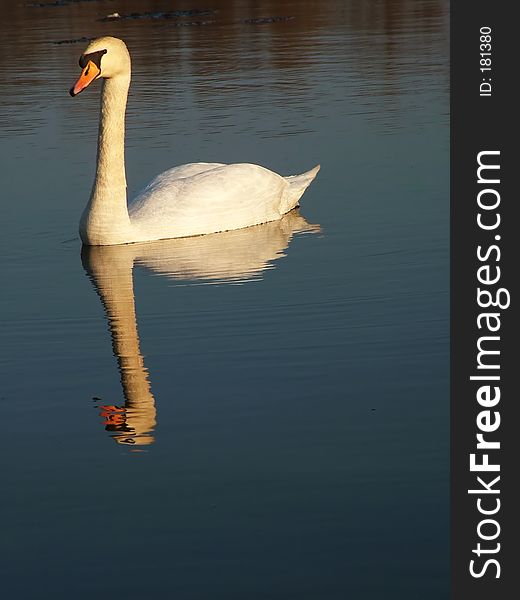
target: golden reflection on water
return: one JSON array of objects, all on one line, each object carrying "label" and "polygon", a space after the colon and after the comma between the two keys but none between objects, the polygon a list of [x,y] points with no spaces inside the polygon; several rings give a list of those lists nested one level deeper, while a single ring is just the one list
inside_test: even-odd
[{"label": "golden reflection on water", "polygon": [[319,226],[310,224],[294,209],[280,220],[253,227],[216,234],[146,243],[101,247],[83,247],[81,256],[83,265],[103,303],[111,334],[114,355],[117,359],[125,402],[122,406],[101,404],[99,408],[106,429],[118,444],[137,446],[153,444],[157,413],[148,373],[141,351],[136,315],[133,282],[133,269],[135,265],[144,267],[155,273],[170,279],[214,283],[237,283],[259,278],[266,269],[272,268],[274,261],[285,256],[284,252],[295,234],[320,232]]},{"label": "golden reflection on water", "polygon": [[[366,77],[366,86],[358,91],[365,96],[401,94],[399,76],[405,71],[423,75],[425,70],[442,68],[448,74],[443,56],[428,56],[448,14],[449,0],[352,0],[348,2],[265,0],[254,2],[247,0],[207,0],[203,3],[160,0],[74,0],[57,7],[52,0],[19,1],[2,1],[3,37],[0,68],[5,75],[0,83],[0,104],[16,102],[20,82],[45,89],[49,87],[49,78],[67,82],[77,67],[77,58],[87,43],[81,39],[110,35],[121,37],[130,45],[136,73],[149,77],[154,86],[167,87],[168,81],[188,74],[196,78],[193,91],[199,102],[215,95],[215,83],[223,80],[217,91],[225,95],[228,86],[235,91],[240,82],[229,85],[229,74],[247,72],[246,83],[251,83],[249,74],[265,70],[273,76],[270,85],[291,92],[295,84],[306,87],[312,83],[307,79],[318,75],[312,68],[328,68],[330,61],[348,62],[351,68]],[[202,8],[213,13],[208,17],[181,17],[174,19],[137,19],[103,22],[102,17],[115,12],[124,14]],[[247,21],[267,17],[291,17],[291,20],[254,25]],[[133,87],[133,96],[145,96],[153,92],[144,85]]]}]

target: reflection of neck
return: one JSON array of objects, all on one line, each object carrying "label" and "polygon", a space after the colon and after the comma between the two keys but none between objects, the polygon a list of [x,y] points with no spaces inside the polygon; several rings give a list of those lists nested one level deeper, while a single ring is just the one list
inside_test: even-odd
[{"label": "reflection of neck", "polygon": [[104,79],[102,86],[96,173],[90,199],[82,216],[80,230],[83,240],[92,244],[117,243],[126,239],[130,221],[127,208],[124,148],[126,104],[130,82],[130,73],[109,79]]},{"label": "reflection of neck", "polygon": [[96,288],[105,308],[110,327],[114,354],[117,358],[125,400],[125,413],[126,429],[129,433],[120,437],[132,438],[133,443],[150,443],[154,439],[144,435],[154,430],[156,422],[156,408],[148,379],[148,375],[140,350],[136,319],[132,277],[133,259],[123,248],[113,247],[84,247],[82,253],[83,262]]}]

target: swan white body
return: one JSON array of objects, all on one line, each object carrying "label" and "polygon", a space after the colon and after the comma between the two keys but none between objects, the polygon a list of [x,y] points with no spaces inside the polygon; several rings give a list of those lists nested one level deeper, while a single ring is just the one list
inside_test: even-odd
[{"label": "swan white body", "polygon": [[261,166],[249,164],[193,163],[173,168],[157,176],[134,200],[127,204],[124,156],[124,122],[131,71],[130,55],[123,41],[111,37],[103,37],[92,42],[81,57],[80,64],[85,66],[81,77],[71,91],[71,95],[76,95],[97,78],[103,77],[96,175],[90,199],[80,220],[80,236],[85,245],[112,245],[200,235],[238,229],[276,220],[297,206],[300,198],[319,170],[319,165],[302,175],[283,177]]}]

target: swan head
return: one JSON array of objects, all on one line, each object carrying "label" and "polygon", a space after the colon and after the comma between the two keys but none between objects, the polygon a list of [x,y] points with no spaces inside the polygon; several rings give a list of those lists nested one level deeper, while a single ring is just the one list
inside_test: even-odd
[{"label": "swan head", "polygon": [[79,64],[82,69],[81,75],[69,92],[71,96],[76,96],[98,78],[113,78],[122,75],[130,75],[130,56],[125,43],[121,40],[117,38],[107,36],[93,40],[87,47],[79,58]]}]

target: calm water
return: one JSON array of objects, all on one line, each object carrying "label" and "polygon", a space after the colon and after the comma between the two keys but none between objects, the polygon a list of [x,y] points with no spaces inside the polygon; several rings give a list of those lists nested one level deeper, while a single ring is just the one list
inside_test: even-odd
[{"label": "calm water", "polygon": [[[0,46],[0,147],[2,155],[0,357],[2,376],[2,590],[8,598],[173,598],[183,600],[251,600],[442,599],[448,592],[448,3],[440,0],[201,2],[110,0],[65,2],[62,6],[29,6],[30,0],[3,1]],[[320,161],[323,170],[303,198],[301,211],[275,224],[205,238],[82,251],[76,228],[94,176],[99,85],[72,100],[66,92],[78,76],[77,60],[86,43],[55,43],[106,34],[125,38],[133,56],[133,79],[127,117],[127,172],[130,195],[166,167],[193,161],[256,162],[284,174],[300,173]],[[165,19],[96,20],[108,14],[204,8],[208,14]],[[277,22],[245,23],[248,18],[295,17]]]}]

